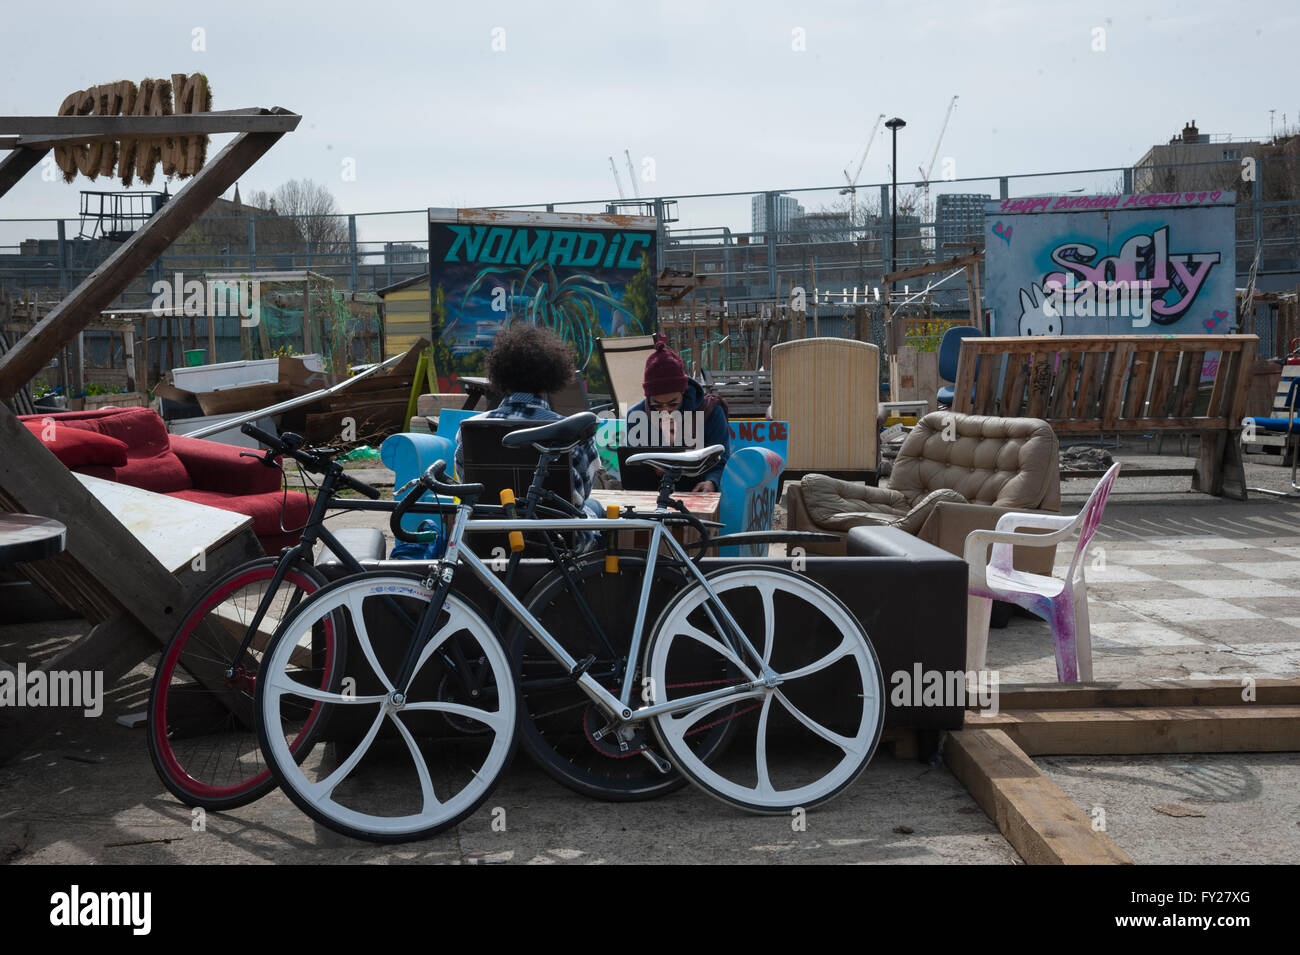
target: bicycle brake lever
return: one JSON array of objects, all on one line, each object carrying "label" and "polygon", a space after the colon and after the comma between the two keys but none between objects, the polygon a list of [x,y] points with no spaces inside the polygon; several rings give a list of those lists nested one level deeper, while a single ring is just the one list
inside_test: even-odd
[{"label": "bicycle brake lever", "polygon": [[264,465],[268,467],[277,467],[273,459],[272,451],[268,449],[265,453],[246,451],[240,452],[239,457],[250,457],[258,460]]}]

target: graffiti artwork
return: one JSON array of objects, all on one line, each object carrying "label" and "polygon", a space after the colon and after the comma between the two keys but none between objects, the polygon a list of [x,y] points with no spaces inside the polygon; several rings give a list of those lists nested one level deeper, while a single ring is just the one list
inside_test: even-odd
[{"label": "graffiti artwork", "polygon": [[574,346],[576,368],[584,371],[591,365],[597,337],[650,334],[656,325],[654,273],[656,226],[654,218],[614,215],[430,209],[429,242],[431,305],[439,372],[443,375],[481,375],[484,355],[501,329],[518,320],[549,327]]},{"label": "graffiti artwork", "polygon": [[1235,294],[1234,193],[1217,191],[1146,196],[1055,196],[1005,200],[986,204],[987,304],[993,311],[992,330],[995,335],[1131,334],[1136,333],[1195,334],[1231,332]]}]

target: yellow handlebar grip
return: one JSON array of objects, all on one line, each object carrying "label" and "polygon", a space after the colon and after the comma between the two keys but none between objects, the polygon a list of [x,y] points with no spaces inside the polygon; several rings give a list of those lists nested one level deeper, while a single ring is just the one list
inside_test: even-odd
[{"label": "yellow handlebar grip", "polygon": [[[607,532],[607,538],[611,546],[608,547],[605,559],[605,572],[611,574],[618,573],[619,563],[619,558],[612,545],[615,538],[616,532]],[[606,510],[606,519],[615,519],[619,518],[620,508],[616,505],[607,505]]]},{"label": "yellow handlebar grip", "polygon": [[512,490],[507,488],[500,491],[499,494],[500,500],[502,505],[508,507],[515,504],[515,496]]},{"label": "yellow handlebar grip", "polygon": [[513,531],[508,534],[509,543],[511,551],[517,553],[524,550],[524,541],[522,532],[517,531]]}]

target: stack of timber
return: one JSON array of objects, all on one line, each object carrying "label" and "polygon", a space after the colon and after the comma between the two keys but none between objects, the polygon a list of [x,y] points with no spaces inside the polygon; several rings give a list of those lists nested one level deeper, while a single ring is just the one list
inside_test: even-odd
[{"label": "stack of timber", "polygon": [[423,338],[416,341],[403,357],[392,366],[295,412],[286,412],[282,425],[285,430],[300,430],[310,444],[376,444],[389,435],[405,431],[409,424],[412,398],[429,391],[427,361],[422,359],[431,342]]}]

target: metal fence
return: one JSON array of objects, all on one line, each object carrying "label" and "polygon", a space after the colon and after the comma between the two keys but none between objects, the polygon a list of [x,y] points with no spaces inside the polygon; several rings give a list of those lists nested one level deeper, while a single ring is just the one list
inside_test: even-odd
[{"label": "metal fence", "polygon": [[[646,212],[659,218],[659,266],[691,271],[710,279],[699,295],[712,304],[780,299],[796,286],[830,306],[873,291],[893,263],[899,268],[949,258],[982,243],[982,226],[938,216],[944,194],[985,195],[994,199],[1058,193],[1118,193],[1134,191],[1134,167],[1106,168],[938,181],[930,183],[928,206],[922,182],[898,183],[897,242],[893,241],[890,184],[865,185],[852,190],[839,186],[654,197],[641,200],[600,200],[539,203],[513,208],[595,212]],[[123,308],[148,306],[154,281],[180,273],[307,270],[326,276],[342,290],[370,292],[427,272],[427,213],[422,208],[392,212],[346,214],[329,218],[326,230],[307,218],[258,214],[205,217],[176,241],[115,305]],[[1236,162],[1184,163],[1136,170],[1138,184],[1204,186],[1237,190],[1237,284],[1244,285],[1253,267],[1259,288],[1291,288],[1300,280],[1300,157],[1282,156],[1257,160],[1252,182],[1239,179]],[[81,218],[0,220],[0,292],[56,299],[86,278],[120,243],[96,236]],[[966,290],[958,275],[932,289],[932,301],[937,310],[964,308]]]}]

